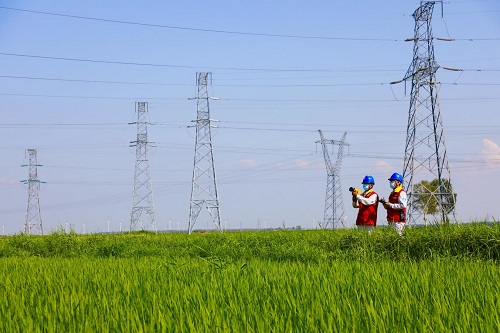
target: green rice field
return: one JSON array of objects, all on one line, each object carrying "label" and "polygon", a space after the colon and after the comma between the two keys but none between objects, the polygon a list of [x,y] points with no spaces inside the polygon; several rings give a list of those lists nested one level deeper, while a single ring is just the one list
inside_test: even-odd
[{"label": "green rice field", "polygon": [[18,235],[0,238],[0,332],[500,332],[500,225],[471,224],[458,226],[418,228],[407,229],[404,237],[399,237],[392,230],[380,229],[371,234],[350,230],[319,230],[177,234],[128,233],[112,235],[83,235],[56,233],[46,236]]}]

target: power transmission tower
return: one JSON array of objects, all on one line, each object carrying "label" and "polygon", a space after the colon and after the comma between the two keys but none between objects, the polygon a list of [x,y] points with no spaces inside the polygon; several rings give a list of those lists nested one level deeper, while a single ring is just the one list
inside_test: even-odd
[{"label": "power transmission tower", "polygon": [[28,167],[28,180],[21,180],[22,183],[28,185],[28,199],[27,204],[25,225],[24,230],[25,234],[31,234],[34,227],[39,230],[39,234],[43,234],[43,229],[40,211],[39,194],[40,183],[44,183],[46,182],[41,182],[38,178],[37,170],[38,166],[43,166],[37,162],[37,149],[27,149],[26,151],[28,155],[29,162],[21,167]]},{"label": "power transmission tower", "polygon": [[211,73],[202,72],[197,74],[197,110],[196,129],[196,138],[192,186],[188,232],[191,233],[202,208],[205,206],[208,211],[215,226],[220,231],[222,231],[218,196],[214,163],[211,134],[211,123],[209,107],[209,100],[217,98],[209,97],[208,90],[208,83],[211,78]]},{"label": "power transmission tower", "polygon": [[[139,222],[142,230],[149,230],[157,231],[155,216],[155,211],[153,197],[152,185],[149,168],[149,148],[152,142],[148,142],[147,131],[147,124],[153,124],[148,122],[148,103],[144,102],[136,102],[137,121],[129,124],[137,124],[137,139],[130,142],[132,147],[136,146],[136,159],[134,179],[133,200],[131,214],[130,231],[135,230]],[[145,223],[140,219],[144,212],[145,216]]]},{"label": "power transmission tower", "polygon": [[[414,37],[406,40],[414,42],[412,63],[403,79],[394,83],[411,80],[412,84],[409,111],[403,173],[404,185],[408,195],[407,223],[416,223],[424,213],[425,205],[417,204],[417,199],[427,198],[426,201],[432,200],[437,203],[437,211],[442,224],[448,221],[448,214],[452,214],[455,221],[455,196],[451,184],[451,176],[447,156],[442,119],[438,99],[438,83],[436,73],[439,68],[434,56],[433,36],[431,23],[434,6],[437,1],[422,2],[419,8],[412,15],[415,21]],[[431,181],[436,178],[438,182],[438,188],[424,193],[414,191],[423,188],[415,186],[420,181],[424,180]]]},{"label": "power transmission tower", "polygon": [[[344,141],[348,132],[345,132],[340,140],[331,140],[325,139],[321,130],[318,130],[320,135],[321,140],[320,140],[315,143],[321,143],[327,172],[327,180],[325,204],[324,215],[324,219],[321,227],[324,229],[330,226],[333,228],[344,227],[344,219],[345,213],[340,179],[339,175],[343,157],[344,147],[350,145]],[[328,149],[328,144],[335,145],[339,145],[339,147],[335,164],[332,163]]]}]

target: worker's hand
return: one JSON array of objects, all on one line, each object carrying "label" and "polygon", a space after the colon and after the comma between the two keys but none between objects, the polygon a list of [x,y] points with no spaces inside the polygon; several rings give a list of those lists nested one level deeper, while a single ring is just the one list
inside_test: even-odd
[{"label": "worker's hand", "polygon": [[352,195],[355,196],[357,196],[360,192],[361,191],[357,188],[354,188],[353,192],[352,190]]},{"label": "worker's hand", "polygon": [[385,209],[389,209],[390,207],[390,203],[388,202],[383,202],[383,205]]}]

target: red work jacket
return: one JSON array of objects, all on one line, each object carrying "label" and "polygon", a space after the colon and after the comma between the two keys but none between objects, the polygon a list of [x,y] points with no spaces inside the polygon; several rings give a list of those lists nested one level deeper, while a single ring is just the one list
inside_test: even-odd
[{"label": "red work jacket", "polygon": [[[403,210],[398,210],[390,208],[388,208],[387,211],[387,221],[390,222],[406,222],[406,208],[401,209]],[[391,203],[395,203],[395,204],[399,203],[398,198],[399,200],[400,193],[404,191],[402,188],[395,188],[397,189],[390,194],[388,202]]]},{"label": "red work jacket", "polygon": [[[374,205],[365,205],[358,201],[359,209],[356,221],[356,225],[375,226],[377,221],[378,198]],[[373,191],[368,192],[370,193],[362,193],[361,195],[367,198],[377,194]]]}]

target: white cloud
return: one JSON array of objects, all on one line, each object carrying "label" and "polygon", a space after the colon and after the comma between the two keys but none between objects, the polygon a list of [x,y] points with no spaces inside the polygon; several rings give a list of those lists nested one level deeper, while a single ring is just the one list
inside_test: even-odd
[{"label": "white cloud", "polygon": [[390,171],[394,168],[385,161],[383,160],[378,160],[375,165],[378,169],[386,173],[390,173]]},{"label": "white cloud", "polygon": [[481,152],[482,157],[489,167],[494,168],[500,168],[500,146],[493,141],[488,139],[483,139],[483,146]]},{"label": "white cloud", "polygon": [[295,163],[296,166],[302,169],[307,168],[310,166],[310,162],[306,160],[296,160]]},{"label": "white cloud", "polygon": [[257,166],[257,161],[253,159],[242,159],[244,160],[240,160],[239,163],[240,165],[249,168],[253,168]]},{"label": "white cloud", "polygon": [[11,185],[13,184],[17,184],[20,182],[17,180],[1,177],[0,178],[0,184],[7,184]]},{"label": "white cloud", "polygon": [[[312,164],[310,161],[306,160],[301,159],[297,160],[285,163],[279,161],[276,165],[277,168],[282,170],[287,169],[317,169],[318,167],[319,166]],[[324,165],[321,167],[324,168]]]}]

